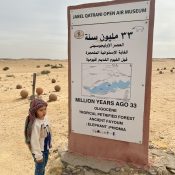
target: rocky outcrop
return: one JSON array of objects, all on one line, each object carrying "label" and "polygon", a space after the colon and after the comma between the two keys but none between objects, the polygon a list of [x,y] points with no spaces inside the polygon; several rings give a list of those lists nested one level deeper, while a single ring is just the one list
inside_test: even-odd
[{"label": "rocky outcrop", "polygon": [[[141,169],[131,166],[127,165],[123,166],[117,164],[111,161],[102,160],[96,159],[89,157],[82,156],[70,153],[68,151],[54,150],[54,154],[58,156],[53,160],[52,161],[57,163],[52,164],[52,165],[49,170],[51,174],[56,175],[111,175],[171,175],[175,174],[175,153],[170,150],[163,150],[152,147],[150,147],[149,151],[150,167],[144,170],[145,169]],[[58,165],[59,163],[59,174],[58,171]],[[54,170],[55,172],[57,174],[54,174]]]}]

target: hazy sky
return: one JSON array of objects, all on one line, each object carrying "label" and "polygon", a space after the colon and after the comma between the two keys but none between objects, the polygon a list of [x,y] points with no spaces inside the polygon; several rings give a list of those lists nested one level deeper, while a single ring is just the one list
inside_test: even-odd
[{"label": "hazy sky", "polygon": [[[91,2],[95,2],[106,1],[106,0],[42,0],[0,0],[0,58],[55,58],[62,59],[67,58],[67,6],[74,5]],[[154,34],[153,57],[175,57],[175,0],[156,0],[155,21]]]}]

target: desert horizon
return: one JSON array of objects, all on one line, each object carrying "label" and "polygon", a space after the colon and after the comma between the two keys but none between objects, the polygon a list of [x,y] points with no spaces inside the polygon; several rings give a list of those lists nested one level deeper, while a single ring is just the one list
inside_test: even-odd
[{"label": "desert horizon", "polygon": [[[51,60],[55,61],[53,60],[58,61],[68,61],[68,58],[48,58],[46,57],[47,58],[42,57],[44,58],[40,57],[30,58],[31,57],[26,57],[12,58],[5,57],[4,59],[4,57],[0,57],[0,60]],[[158,60],[161,59],[159,60],[164,59],[162,60],[167,59],[174,60],[175,58],[175,57],[156,57],[152,58],[153,62],[154,60]]]}]

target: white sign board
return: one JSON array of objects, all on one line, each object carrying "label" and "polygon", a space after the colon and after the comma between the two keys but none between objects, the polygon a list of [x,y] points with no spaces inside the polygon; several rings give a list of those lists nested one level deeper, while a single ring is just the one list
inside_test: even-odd
[{"label": "white sign board", "polygon": [[149,19],[149,1],[144,1],[140,2],[136,2],[96,7],[76,9],[77,10],[70,10],[70,38],[71,77],[71,126],[72,132],[82,134],[116,140],[138,143],[142,143],[145,91],[146,70],[147,60],[148,29]]}]

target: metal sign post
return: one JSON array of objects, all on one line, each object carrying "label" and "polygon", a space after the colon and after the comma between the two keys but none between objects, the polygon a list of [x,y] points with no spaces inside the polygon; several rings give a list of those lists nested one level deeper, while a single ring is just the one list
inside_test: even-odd
[{"label": "metal sign post", "polygon": [[35,93],[36,79],[36,73],[33,73],[33,79],[32,90],[32,94],[30,98],[31,100],[35,98]]}]

